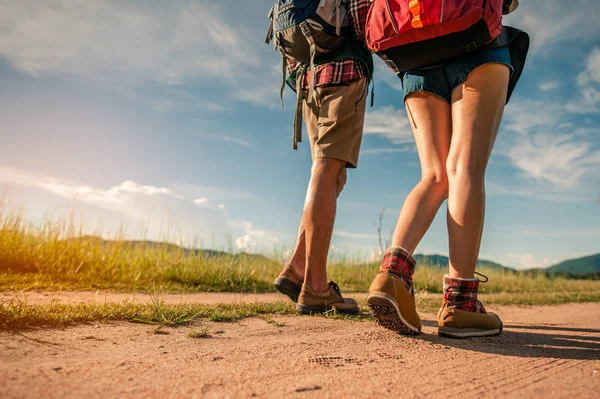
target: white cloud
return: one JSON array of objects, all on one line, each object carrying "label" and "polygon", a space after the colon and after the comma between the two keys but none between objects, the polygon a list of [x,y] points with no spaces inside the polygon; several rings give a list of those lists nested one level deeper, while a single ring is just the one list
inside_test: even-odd
[{"label": "white cloud", "polygon": [[591,175],[598,175],[600,163],[600,152],[593,145],[597,133],[590,135],[589,129],[583,128],[574,128],[573,124],[565,122],[570,116],[564,106],[557,103],[539,100],[525,100],[517,98],[506,109],[503,128],[511,134],[502,133],[499,137],[498,152],[508,158],[523,174],[526,179],[532,179],[540,183],[550,184],[550,190],[555,189],[572,189],[579,186],[584,176]]},{"label": "white cloud", "polygon": [[576,186],[584,175],[591,172],[597,171],[600,166],[600,152],[592,151],[590,142],[575,141],[572,135],[552,134],[543,132],[519,137],[507,154],[517,168],[522,170],[526,176],[553,184],[553,185],[566,188]]},{"label": "white cloud", "polygon": [[201,206],[208,203],[209,201],[209,199],[205,197],[201,197],[203,198],[198,198],[194,200],[193,199],[193,203],[197,205],[197,206]]},{"label": "white cloud", "polygon": [[59,0],[44,2],[26,0],[3,2],[0,6],[0,23],[3,27],[3,33],[0,37],[0,53],[6,56],[17,69],[32,75],[61,74],[65,73],[85,76],[91,79],[111,80],[117,77],[133,81],[148,80],[177,85],[190,79],[205,78],[231,78],[241,73],[249,66],[258,66],[260,61],[255,53],[249,50],[244,39],[246,32],[228,21],[222,5],[212,2],[171,1],[158,7],[149,7],[137,2],[121,2],[108,0],[80,1]]},{"label": "white cloud", "polygon": [[600,48],[597,47],[592,50],[588,56],[585,70],[578,75],[577,79],[577,83],[581,86],[587,85],[591,82],[600,83]]},{"label": "white cloud", "polygon": [[600,31],[597,27],[597,11],[598,0],[573,0],[569,1],[555,0],[532,0],[521,2],[518,10],[504,18],[505,24],[517,27],[528,32],[531,37],[531,53],[552,53],[555,49],[554,45],[559,43],[576,42],[580,43],[585,41],[594,42],[600,37]]},{"label": "white cloud", "polygon": [[545,182],[541,182],[541,184],[535,184],[529,181],[525,184],[514,183],[510,184],[500,184],[494,181],[490,181],[486,183],[486,192],[490,197],[495,196],[504,196],[541,199],[546,201],[561,202],[578,202],[583,203],[593,201],[593,197],[584,195],[579,192],[573,192],[566,190],[565,192],[557,191],[556,187]]},{"label": "white cloud", "polygon": [[344,237],[362,239],[377,239],[378,237],[377,235],[373,234],[352,233],[351,232],[341,231],[334,230],[333,234],[337,236]]},{"label": "white cloud", "polygon": [[556,81],[547,81],[549,82],[544,82],[539,85],[539,87],[542,91],[546,91],[545,92],[554,90],[560,87],[560,83]]},{"label": "white cloud", "polygon": [[[266,12],[255,7],[242,13],[231,10],[228,4],[205,0],[175,0],[167,2],[125,2],[112,0],[79,1],[61,0],[0,1],[0,55],[7,59],[15,69],[31,76],[55,76],[80,77],[85,82],[117,91],[121,94],[146,98],[148,90],[160,85],[160,99],[153,98],[153,108],[163,111],[189,109],[217,112],[231,108],[231,102],[238,101],[271,106],[277,104],[277,79],[264,73],[280,63],[278,55],[265,56],[270,50],[258,37],[264,37],[264,28],[267,24]],[[223,90],[213,88],[202,90],[201,94],[186,92],[180,88],[200,83],[215,85]],[[259,14],[263,18],[260,30],[254,23]],[[211,94],[211,101],[205,100],[208,89]]]},{"label": "white cloud", "polygon": [[600,48],[593,48],[587,58],[586,67],[577,77],[577,84],[580,90],[580,98],[577,100],[569,102],[566,108],[571,112],[581,114],[590,114],[600,112]]},{"label": "white cloud", "polygon": [[128,195],[135,194],[140,194],[148,196],[164,195],[182,200],[182,196],[167,188],[148,185],[141,185],[131,180],[127,180],[118,185],[105,190],[99,189],[84,185],[70,183],[28,172],[6,167],[0,166],[0,181],[6,183],[41,188],[62,197],[90,203],[98,203],[121,204],[125,201]]},{"label": "white cloud", "polygon": [[[101,233],[111,237],[119,234],[123,228],[128,231],[127,238],[165,240],[184,245],[203,244],[211,243],[215,245],[223,246],[229,233],[229,225],[224,210],[213,206],[197,206],[206,203],[205,198],[199,198],[194,201],[188,200],[180,194],[168,188],[141,184],[128,180],[118,185],[105,189],[98,188],[74,182],[69,182],[7,167],[0,166],[0,181],[10,194],[20,196],[19,207],[37,206],[44,203],[53,214],[63,209],[71,212],[76,209],[82,213],[81,220],[88,225],[96,223],[104,228]],[[23,187],[35,190],[33,195],[24,193]],[[94,228],[93,233],[99,233]]]},{"label": "white cloud", "polygon": [[408,119],[404,110],[398,109],[392,106],[388,106],[373,111],[367,112],[365,120],[364,134],[371,135],[377,135],[385,138],[389,140],[394,144],[408,144],[414,142],[412,130]]},{"label": "white cloud", "polygon": [[223,135],[222,138],[223,141],[234,143],[242,146],[249,147],[250,145],[250,143],[248,141],[230,136],[226,135]]},{"label": "white cloud", "polygon": [[[542,100],[532,100],[517,97],[512,100],[506,108],[502,123],[502,127],[516,132],[522,135],[526,135],[537,129],[553,127],[559,124],[565,113],[564,108],[561,104],[553,103]],[[498,138],[503,139],[502,134]]]},{"label": "white cloud", "polygon": [[525,254],[508,254],[507,257],[516,260],[520,262],[520,268],[543,268],[548,267],[554,264],[553,260],[548,257],[539,258],[531,254],[527,253]]},{"label": "white cloud", "polygon": [[236,238],[235,244],[239,250],[249,253],[254,253],[271,251],[281,242],[278,234],[255,228],[255,227],[252,223],[245,221],[241,221],[240,224],[244,233],[244,234]]}]

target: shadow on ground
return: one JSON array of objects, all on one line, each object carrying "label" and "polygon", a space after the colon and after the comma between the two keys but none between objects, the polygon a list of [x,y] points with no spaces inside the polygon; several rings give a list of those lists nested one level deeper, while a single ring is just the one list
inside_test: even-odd
[{"label": "shadow on ground", "polygon": [[[436,334],[421,334],[417,339],[451,347],[486,353],[522,357],[538,357],[564,359],[591,360],[600,360],[600,330],[585,328],[575,328],[547,325],[534,325],[513,324],[504,326],[504,331],[501,335],[494,337],[459,339],[453,339],[442,337]],[[437,327],[437,322],[425,320],[422,325],[429,327]]]}]

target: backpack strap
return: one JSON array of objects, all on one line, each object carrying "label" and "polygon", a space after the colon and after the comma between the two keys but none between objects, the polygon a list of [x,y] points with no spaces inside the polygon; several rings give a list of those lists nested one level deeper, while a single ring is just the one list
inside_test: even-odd
[{"label": "backpack strap", "polygon": [[286,84],[287,70],[287,62],[286,57],[283,53],[282,56],[282,84],[280,90],[280,103],[282,107],[284,109],[283,96]]},{"label": "backpack strap", "polygon": [[341,29],[343,21],[342,6],[342,4],[343,0],[334,0],[336,1],[335,5],[336,19],[336,35],[339,36],[341,35]]},{"label": "backpack strap", "polygon": [[309,45],[310,51],[310,74],[311,72],[309,90],[307,101],[310,105],[314,96],[316,85],[315,73],[316,69],[315,64],[316,46],[311,30],[306,21],[303,21],[299,26]]},{"label": "backpack strap", "polygon": [[[274,31],[274,29],[273,25],[275,20],[279,17],[279,0],[277,0],[274,5],[272,9],[271,29]],[[277,50],[278,43],[274,32],[273,31],[273,35],[274,49]]]},{"label": "backpack strap", "polygon": [[371,102],[370,106],[372,107],[374,106],[375,92],[374,78],[372,76],[371,81],[371,97],[370,102]]},{"label": "backpack strap", "polygon": [[273,19],[274,11],[274,7],[276,6],[272,6],[268,14],[268,18],[270,21],[269,29],[268,30],[265,41],[266,44],[270,44],[271,40],[274,40],[274,17]]},{"label": "backpack strap", "polygon": [[270,44],[271,40],[273,39],[274,33],[273,25],[273,21],[271,20],[268,31],[266,37],[265,42],[266,44]]},{"label": "backpack strap", "polygon": [[304,92],[302,88],[307,68],[306,64],[302,64],[297,71],[296,76],[296,88],[297,98],[295,111],[294,115],[293,130],[293,145],[292,147],[295,151],[298,148],[297,143],[302,141],[302,109],[304,98]]}]

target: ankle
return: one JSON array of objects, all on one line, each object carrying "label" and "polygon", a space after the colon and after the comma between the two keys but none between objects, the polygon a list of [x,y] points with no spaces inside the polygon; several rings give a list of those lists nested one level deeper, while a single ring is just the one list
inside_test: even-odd
[{"label": "ankle", "polygon": [[453,277],[449,275],[445,275],[443,281],[444,303],[448,306],[453,307],[456,309],[470,312],[483,313],[487,313],[484,307],[478,299],[478,290],[480,281],[476,278],[467,278]]},{"label": "ankle", "polygon": [[308,286],[312,292],[319,294],[327,293],[329,291],[330,287],[328,282],[310,282],[304,281],[304,285]]},{"label": "ankle", "polygon": [[409,291],[414,295],[413,290],[413,281],[412,277],[415,271],[416,263],[413,257],[408,251],[401,247],[390,247],[384,255],[382,263],[380,268],[380,272],[386,272],[391,274],[400,279]]},{"label": "ankle", "polygon": [[292,259],[289,264],[294,273],[300,280],[304,280],[305,268],[305,262],[294,262]]},{"label": "ankle", "polygon": [[382,263],[379,271],[391,271],[405,275],[411,279],[415,271],[416,262],[411,253],[401,247],[390,247],[384,254]]}]

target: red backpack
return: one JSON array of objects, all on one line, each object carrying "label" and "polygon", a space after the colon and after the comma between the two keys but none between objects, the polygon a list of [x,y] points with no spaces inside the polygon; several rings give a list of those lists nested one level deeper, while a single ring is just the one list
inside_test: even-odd
[{"label": "red backpack", "polygon": [[366,35],[367,45],[386,62],[389,67],[398,72],[434,65],[481,48],[496,38],[502,32],[502,16],[505,0],[374,0],[368,15]]}]

